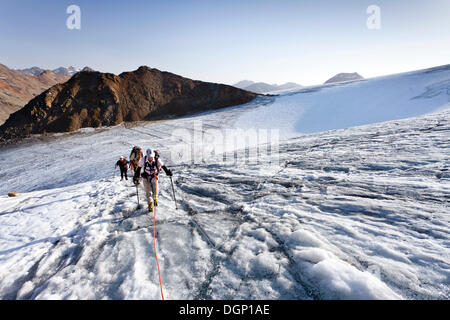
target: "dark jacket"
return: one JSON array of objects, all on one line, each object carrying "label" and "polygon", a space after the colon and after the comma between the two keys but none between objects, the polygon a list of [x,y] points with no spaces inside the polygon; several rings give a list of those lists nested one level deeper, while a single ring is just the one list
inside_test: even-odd
[{"label": "dark jacket", "polygon": [[130,162],[125,159],[121,160],[119,160],[116,162],[116,166],[119,166],[122,171],[127,171],[128,169],[128,163]]}]

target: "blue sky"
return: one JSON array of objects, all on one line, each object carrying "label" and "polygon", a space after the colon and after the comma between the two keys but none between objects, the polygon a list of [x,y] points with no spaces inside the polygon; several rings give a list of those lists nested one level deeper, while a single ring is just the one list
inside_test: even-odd
[{"label": "blue sky", "polygon": [[[45,1],[1,0],[0,5],[0,62],[12,68],[22,68],[36,66],[51,69],[61,66],[91,67],[99,71],[117,73],[134,70],[143,64],[195,79],[231,84],[244,79],[274,83],[295,82],[305,85],[322,83],[335,74],[341,72],[357,72],[366,77],[370,77],[408,71],[450,63],[450,0],[312,0],[308,1],[272,0],[183,1],[165,0],[154,1],[72,0]],[[67,15],[66,8],[73,3],[81,8],[81,30],[69,30],[66,26]],[[368,5],[377,4],[381,10],[381,30],[369,30],[366,25]]]}]

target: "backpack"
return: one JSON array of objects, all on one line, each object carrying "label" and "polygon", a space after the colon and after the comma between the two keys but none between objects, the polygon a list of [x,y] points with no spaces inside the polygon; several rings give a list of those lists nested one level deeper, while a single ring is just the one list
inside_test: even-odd
[{"label": "backpack", "polygon": [[124,169],[128,169],[128,165],[129,161],[127,160],[125,159],[127,158],[122,158],[124,159],[120,159],[118,162],[120,167]]},{"label": "backpack", "polygon": [[140,147],[134,146],[132,150],[130,156],[130,160],[141,160],[139,159],[143,156],[142,152],[142,149]]},{"label": "backpack", "polygon": [[153,150],[153,151],[155,155],[155,161],[156,161],[160,158],[160,154],[158,150]]}]

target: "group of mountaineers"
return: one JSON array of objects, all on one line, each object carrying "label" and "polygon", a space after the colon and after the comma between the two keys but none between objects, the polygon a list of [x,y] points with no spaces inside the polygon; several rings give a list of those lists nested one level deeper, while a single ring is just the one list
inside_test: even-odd
[{"label": "group of mountaineers", "polygon": [[144,157],[141,147],[135,146],[130,153],[129,162],[125,157],[121,156],[119,160],[116,162],[115,167],[119,166],[121,173],[121,182],[124,178],[128,180],[127,172],[130,168],[134,173],[133,178],[133,182],[137,187],[141,185],[140,181],[142,177],[143,184],[143,188],[145,192],[148,206],[149,213],[153,210],[154,206],[158,206],[158,176],[162,168],[169,178],[173,175],[170,169],[166,167],[160,158],[159,152],[157,150],[147,149]]}]

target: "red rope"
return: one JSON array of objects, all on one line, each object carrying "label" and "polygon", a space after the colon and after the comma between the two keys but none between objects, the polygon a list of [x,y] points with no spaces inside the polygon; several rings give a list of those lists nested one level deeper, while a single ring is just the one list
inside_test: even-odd
[{"label": "red rope", "polygon": [[154,214],[154,223],[153,227],[154,241],[154,248],[157,265],[158,269],[160,285],[162,300],[164,300],[164,297],[162,283],[160,269],[158,260],[157,256],[156,247],[156,237],[155,239],[156,234],[155,230],[156,220],[156,207],[153,208]]}]

